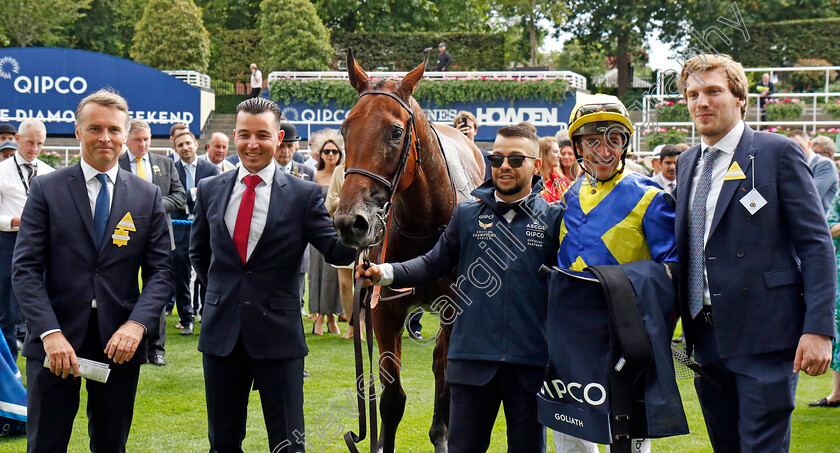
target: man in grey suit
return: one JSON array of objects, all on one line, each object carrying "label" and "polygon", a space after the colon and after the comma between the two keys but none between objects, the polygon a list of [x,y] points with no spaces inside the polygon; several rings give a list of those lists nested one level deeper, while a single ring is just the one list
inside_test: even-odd
[{"label": "man in grey suit", "polygon": [[[128,139],[126,143],[128,151],[119,157],[118,162],[120,167],[159,187],[161,191],[163,204],[167,217],[170,239],[170,249],[174,251],[175,245],[170,214],[186,205],[187,197],[173,160],[167,157],[155,154],[149,152],[151,141],[151,133],[149,125],[145,121],[135,119],[130,122]],[[148,358],[150,363],[159,366],[165,366],[166,312],[165,307],[161,312],[160,320],[157,326],[149,326],[149,341]]]},{"label": "man in grey suit", "polygon": [[788,136],[799,145],[805,156],[807,163],[813,174],[819,197],[821,201],[824,213],[827,213],[834,197],[837,193],[840,186],[838,179],[838,173],[831,159],[825,157],[818,154],[813,151],[808,134],[800,130],[794,130]]},{"label": "man in grey suit", "polygon": [[[302,138],[296,135],[296,128],[290,122],[281,121],[281,130],[285,133],[282,142],[278,144],[275,154],[275,159],[278,164],[278,170],[291,174],[308,181],[314,182],[314,175],[316,170],[311,166],[294,161],[293,157],[296,151],[296,145]],[[309,268],[310,262],[310,255],[308,246],[304,251],[299,274],[301,306],[301,314],[305,316],[307,315],[303,307],[303,296],[305,288],[305,275]]]}]

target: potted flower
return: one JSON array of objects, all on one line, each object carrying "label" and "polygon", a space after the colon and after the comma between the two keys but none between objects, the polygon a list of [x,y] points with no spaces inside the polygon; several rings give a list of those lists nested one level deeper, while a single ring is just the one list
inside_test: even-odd
[{"label": "potted flower", "polygon": [[797,120],[802,116],[804,109],[804,103],[798,99],[792,98],[775,98],[767,101],[765,108],[767,121],[793,120]]},{"label": "potted flower", "polygon": [[657,113],[657,118],[659,122],[685,122],[690,121],[690,115],[687,108],[686,102],[683,100],[679,100],[675,102],[671,101],[663,101],[654,105],[654,107]]},{"label": "potted flower", "polygon": [[685,142],[689,131],[684,128],[662,128],[658,127],[653,129],[647,129],[643,132],[643,136],[646,141],[648,149],[652,150],[657,146],[663,144],[676,144]]},{"label": "potted flower", "polygon": [[58,168],[58,166],[62,160],[62,156],[56,152],[52,151],[48,151],[42,153],[39,158],[43,162],[49,165],[54,168]]}]

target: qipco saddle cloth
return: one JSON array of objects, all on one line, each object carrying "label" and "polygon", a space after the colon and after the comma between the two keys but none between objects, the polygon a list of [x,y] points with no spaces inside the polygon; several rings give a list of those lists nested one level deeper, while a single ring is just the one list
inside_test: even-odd
[{"label": "qipco saddle cloth", "polygon": [[588,267],[585,271],[543,267],[543,271],[548,274],[549,291],[547,333],[550,360],[543,386],[538,396],[540,422],[554,430],[600,444],[629,444],[631,438],[652,438],[688,434],[688,428],[675,378],[670,343],[675,321],[676,293],[667,266],[647,260],[618,265]]}]

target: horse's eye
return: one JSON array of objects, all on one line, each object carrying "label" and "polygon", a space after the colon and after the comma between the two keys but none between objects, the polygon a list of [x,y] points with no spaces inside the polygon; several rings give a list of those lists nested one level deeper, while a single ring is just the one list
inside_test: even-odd
[{"label": "horse's eye", "polygon": [[392,133],[391,140],[394,141],[399,141],[402,137],[403,133],[403,129],[399,127],[395,127]]}]

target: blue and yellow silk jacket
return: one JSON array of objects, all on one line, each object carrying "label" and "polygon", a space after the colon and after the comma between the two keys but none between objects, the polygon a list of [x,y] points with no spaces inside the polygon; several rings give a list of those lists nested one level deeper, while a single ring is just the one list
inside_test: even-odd
[{"label": "blue and yellow silk jacket", "polygon": [[675,204],[672,198],[649,178],[633,173],[622,173],[609,182],[592,185],[588,177],[580,177],[564,195],[564,201],[567,206],[560,230],[558,258],[558,266],[581,271],[591,265],[612,265],[644,260],[653,260],[660,263],[677,260],[674,220],[675,216]]}]

